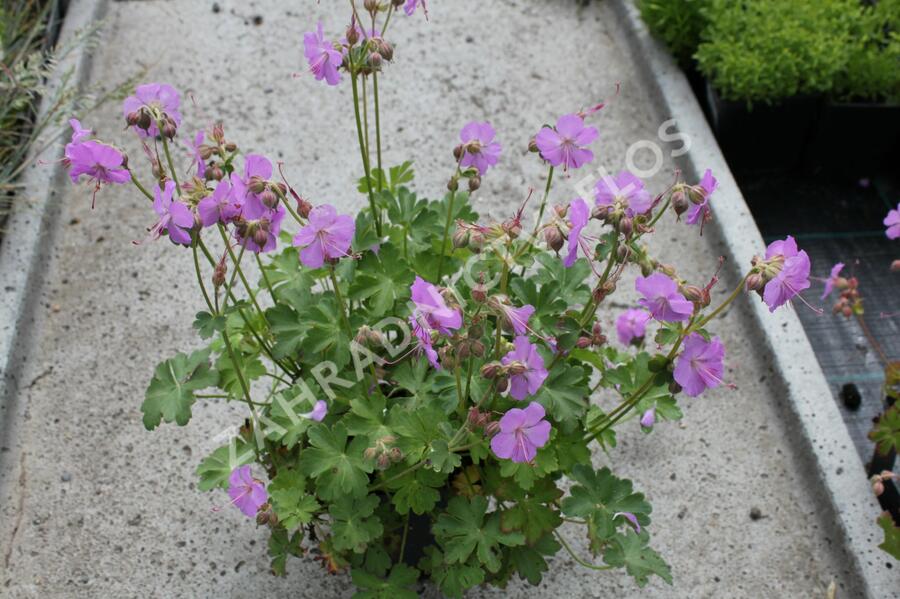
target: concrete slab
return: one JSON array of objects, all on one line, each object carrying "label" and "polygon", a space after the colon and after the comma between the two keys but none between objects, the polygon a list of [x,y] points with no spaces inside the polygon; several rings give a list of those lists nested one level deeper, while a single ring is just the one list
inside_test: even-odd
[{"label": "concrete slab", "polygon": [[[153,219],[144,200],[124,190],[106,189],[91,212],[89,192],[67,186],[60,190],[62,215],[55,222],[55,238],[17,395],[18,427],[3,443],[1,594],[13,597],[350,597],[353,591],[348,575],[326,576],[313,561],[290,559],[286,579],[269,576],[265,534],[234,510],[211,511],[225,496],[196,491],[194,468],[215,443],[212,437],[240,416],[241,406],[199,405],[189,427],[144,432],[138,406],[156,361],[197,344],[189,323],[200,304],[193,290],[190,257],[162,243],[133,247]],[[805,456],[791,440],[798,432],[784,409],[786,394],[760,342],[751,306],[742,302],[718,328],[729,351],[729,378],[739,387],[685,403],[684,425],[662,426],[647,438],[631,423],[612,455],[596,455],[647,493],[655,508],[655,544],[673,566],[674,588],[656,581],[641,592],[625,574],[588,572],[560,554],[539,590],[517,581],[506,590],[476,590],[471,597],[639,597],[818,597],[834,579],[848,596],[860,596],[858,579],[827,514],[827,502]],[[524,155],[527,141],[541,123],[613,95],[616,83],[622,83],[620,95],[598,115],[597,163],[612,171],[622,167],[627,147],[637,140],[654,140],[664,118],[627,42],[616,33],[621,23],[608,3],[455,0],[429,4],[431,22],[418,18],[395,23],[396,61],[384,79],[388,164],[414,157],[420,194],[442,194],[458,129],[469,119],[491,119],[506,150],[499,166],[486,178],[478,204],[496,217],[510,213],[545,174],[537,161]],[[186,102],[187,125],[197,127],[219,118],[245,151],[258,151],[287,162],[289,178],[314,202],[330,201],[347,210],[364,206],[351,183],[359,176],[348,86],[333,90],[292,73],[302,70],[301,39],[320,16],[333,34],[346,22],[345,6],[268,0],[158,0],[109,3],[106,39],[94,57],[92,79],[120,78],[139,67],[150,67],[150,79],[170,82],[196,98],[196,107]],[[707,279],[727,246],[674,223],[665,223],[653,249],[676,260],[686,277]],[[138,146],[121,132],[119,106],[109,106],[88,122],[105,139],[124,141],[131,156],[141,156]],[[673,163],[666,151],[664,167],[650,182],[662,190],[673,178]],[[567,201],[575,195],[573,178],[555,189],[554,200]],[[567,528],[569,539],[586,555],[585,540]],[[750,509],[758,508],[764,517],[751,521]],[[718,294],[737,282],[726,277]],[[83,10],[87,3],[75,0],[71,10]],[[616,314],[612,309],[603,315],[610,325]]]}]

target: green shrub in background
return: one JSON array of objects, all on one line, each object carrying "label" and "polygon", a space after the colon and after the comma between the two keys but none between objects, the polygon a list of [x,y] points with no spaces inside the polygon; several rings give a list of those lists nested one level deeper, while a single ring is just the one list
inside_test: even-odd
[{"label": "green shrub in background", "polygon": [[838,74],[846,71],[848,63],[848,47],[853,19],[860,11],[858,0],[710,0],[707,10],[708,24],[695,56],[700,70],[711,82],[721,97],[727,100],[745,101],[750,105],[761,102],[772,103],[789,97],[830,91]]},{"label": "green shrub in background", "polygon": [[900,102],[900,0],[881,0],[874,6],[863,6],[851,21],[851,35],[847,48],[848,63],[845,69],[837,74],[834,85],[833,96],[841,101]]},{"label": "green shrub in background", "polygon": [[671,53],[684,68],[690,66],[693,60],[693,56],[700,42],[702,33],[707,24],[704,12],[709,0],[638,0],[638,5],[642,17],[651,32],[665,43]]}]

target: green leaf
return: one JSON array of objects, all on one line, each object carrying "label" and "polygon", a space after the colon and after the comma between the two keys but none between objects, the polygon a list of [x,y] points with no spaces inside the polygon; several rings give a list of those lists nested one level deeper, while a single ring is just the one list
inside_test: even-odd
[{"label": "green leaf", "polygon": [[209,339],[214,335],[225,330],[225,318],[220,315],[213,315],[208,312],[202,311],[196,314],[193,324],[194,328],[198,330],[199,334],[202,339]]},{"label": "green leaf", "polygon": [[543,287],[548,285],[554,297],[562,298],[568,305],[586,304],[590,297],[590,288],[584,283],[590,279],[591,268],[585,259],[580,258],[570,268],[566,268],[560,259],[548,253],[539,253],[536,258],[541,265],[534,278]]},{"label": "green leaf", "polygon": [[[266,422],[265,432],[268,439],[280,443],[289,449],[293,448],[304,436],[308,428],[316,423],[304,415],[314,408],[309,397],[306,402],[299,398],[304,391],[302,384],[297,384],[276,394],[267,415],[270,422]],[[311,392],[310,382],[301,380]]]},{"label": "green leaf", "polygon": [[555,420],[561,422],[579,419],[584,415],[588,405],[587,399],[590,394],[588,379],[583,368],[579,366],[571,366],[565,363],[561,363],[556,365],[534,399],[545,407],[547,412]]},{"label": "green leaf", "polygon": [[440,423],[448,421],[443,413],[433,408],[423,408],[410,410],[396,405],[390,412],[389,423],[397,437],[397,446],[403,453],[410,465],[422,460],[430,450],[432,442],[442,437],[439,428]]},{"label": "green leaf", "polygon": [[379,498],[374,495],[368,495],[362,498],[349,495],[342,495],[335,499],[329,508],[329,513],[332,518],[331,532],[334,548],[339,551],[350,550],[356,553],[364,553],[367,543],[381,536],[383,529],[381,522],[374,512],[379,503]]},{"label": "green leaf", "polygon": [[880,455],[888,455],[892,450],[900,453],[900,403],[896,403],[881,414],[878,419],[873,429],[869,434],[869,439],[873,441],[876,445],[876,449]]},{"label": "green leaf", "polygon": [[631,481],[614,476],[607,467],[595,472],[591,466],[580,464],[574,467],[570,476],[577,484],[570,489],[570,496],[565,498],[562,503],[562,512],[569,516],[585,518],[588,522],[588,534],[593,552],[597,553],[611,540],[620,525],[630,530],[630,523],[618,513],[629,513],[634,515],[641,527],[649,526],[652,507],[645,500],[643,494],[634,492]]},{"label": "green leaf", "polygon": [[530,492],[528,497],[519,500],[510,508],[503,511],[501,515],[501,527],[504,532],[519,531],[525,535],[526,545],[533,546],[548,533],[557,528],[562,522],[559,513],[551,507],[563,494],[551,480],[544,480]]},{"label": "green leaf", "polygon": [[522,545],[525,541],[524,534],[516,532],[502,532],[500,525],[500,515],[495,512],[487,515],[488,502],[484,496],[476,496],[468,500],[458,496],[451,499],[447,511],[439,516],[433,528],[436,539],[444,551],[447,563],[465,563],[473,553],[489,572],[498,572],[501,565],[500,547]]},{"label": "green leaf", "polygon": [[300,557],[303,553],[301,543],[303,536],[300,530],[291,535],[283,528],[280,527],[273,530],[268,542],[268,553],[272,558],[271,565],[272,573],[278,576],[284,576],[286,568],[286,560],[289,555]]},{"label": "green leaf", "polygon": [[[543,478],[559,469],[556,455],[551,442],[538,449],[533,463],[522,463],[505,460],[500,460],[500,474],[505,477],[512,477],[521,488],[527,490],[532,488],[536,481]],[[550,438],[555,438],[557,432],[553,431]]]},{"label": "green leaf", "polygon": [[370,185],[373,190],[378,190],[380,180],[382,187],[392,192],[396,190],[398,186],[412,182],[414,178],[414,172],[412,166],[412,161],[406,161],[400,165],[392,167],[385,173],[382,169],[376,168],[370,169],[370,174],[368,178],[364,177],[360,178],[357,189],[360,193],[367,194]]},{"label": "green leaf", "polygon": [[209,363],[209,349],[192,352],[189,356],[181,352],[174,357],[159,364],[147,389],[141,408],[144,426],[148,430],[154,430],[163,419],[166,423],[175,421],[179,426],[187,425],[192,415],[191,408],[195,400],[194,391],[216,385],[219,377],[216,371],[211,369]]},{"label": "green leaf", "polygon": [[300,349],[310,324],[292,308],[285,304],[280,304],[267,310],[265,316],[275,340],[271,351],[276,359],[297,355]]},{"label": "green leaf", "polygon": [[895,526],[892,518],[890,514],[886,512],[877,519],[877,524],[884,531],[885,537],[884,541],[877,546],[886,552],[894,558],[900,561],[900,527]]},{"label": "green leaf", "polygon": [[415,277],[392,244],[384,244],[376,258],[373,253],[366,257],[360,267],[364,272],[359,273],[350,287],[349,295],[352,300],[359,301],[364,300],[372,318],[383,316],[393,307],[395,302],[409,298],[409,285]]},{"label": "green leaf", "polygon": [[485,577],[484,571],[477,563],[477,559],[473,557],[465,564],[450,564],[438,547],[432,545],[425,548],[425,555],[419,562],[419,568],[429,575],[430,579],[439,587],[443,595],[452,599],[460,599],[465,591],[482,583]]},{"label": "green leaf", "polygon": [[290,530],[312,521],[315,514],[321,507],[314,497],[306,493],[304,480],[300,474],[294,470],[285,469],[280,471],[270,484],[268,488],[271,503],[281,525]]},{"label": "green leaf", "polygon": [[515,566],[520,578],[527,580],[531,584],[537,586],[542,582],[542,573],[548,571],[549,567],[544,556],[554,556],[561,547],[551,534],[545,534],[532,546],[528,545],[510,548],[509,552],[511,563]]},{"label": "green leaf", "polygon": [[604,562],[615,567],[625,567],[627,573],[633,577],[639,587],[644,587],[647,583],[650,575],[655,574],[671,585],[672,577],[670,568],[657,552],[647,545],[649,536],[646,532],[639,534],[629,530],[622,534],[615,535],[603,555]]},{"label": "green leaf", "polygon": [[235,468],[254,462],[256,456],[250,445],[240,438],[235,436],[229,444],[218,448],[211,454],[202,460],[197,469],[197,473],[200,478],[198,489],[202,491],[207,491],[217,487],[228,488],[228,479]]},{"label": "green leaf", "polygon": [[351,575],[354,585],[361,589],[354,595],[354,599],[418,599],[418,594],[408,588],[417,582],[419,575],[419,571],[400,562],[393,567],[388,578],[384,580],[369,573],[364,570],[353,569]]},{"label": "green leaf", "polygon": [[350,353],[349,348],[350,340],[347,332],[343,329],[339,309],[332,298],[325,298],[308,311],[306,315],[310,324],[310,328],[303,346],[304,354],[304,362],[318,364],[324,360],[334,362],[339,369],[348,364],[350,360]]},{"label": "green leaf", "polygon": [[347,432],[343,423],[337,423],[332,430],[321,423],[308,430],[308,437],[311,445],[301,452],[299,460],[300,473],[316,478],[318,496],[327,501],[334,501],[343,496],[361,497],[365,495],[368,483],[368,473],[372,472],[373,466],[362,457],[367,444],[365,437],[357,437],[347,446]]},{"label": "green leaf", "polygon": [[344,416],[343,421],[347,427],[349,434],[355,436],[367,436],[370,445],[376,440],[393,434],[392,429],[386,425],[385,402],[384,395],[376,394],[370,397],[357,397],[350,400],[350,412]]},{"label": "green leaf", "polygon": [[216,368],[219,373],[219,379],[218,386],[233,397],[243,397],[244,393],[238,373],[238,367],[243,375],[245,381],[249,386],[252,381],[265,375],[266,369],[260,360],[257,354],[242,353],[238,348],[234,348],[234,352],[237,368],[231,358],[230,354],[226,351],[220,355],[216,362]]},{"label": "green leaf", "polygon": [[447,476],[440,473],[422,468],[393,482],[390,487],[394,492],[392,500],[398,514],[405,515],[411,511],[417,515],[421,515],[434,509],[440,499],[440,493],[438,489],[442,487],[446,481]]},{"label": "green leaf", "polygon": [[558,295],[556,288],[552,285],[545,285],[538,288],[532,279],[517,277],[510,282],[510,289],[519,306],[529,304],[536,309],[530,320],[530,327],[537,331],[552,330],[555,326],[560,314],[566,310],[567,304],[566,300]]},{"label": "green leaf", "polygon": [[431,450],[428,454],[428,466],[437,472],[446,473],[451,473],[461,465],[461,456],[457,453],[451,452],[447,441],[443,439],[439,439],[431,442]]}]

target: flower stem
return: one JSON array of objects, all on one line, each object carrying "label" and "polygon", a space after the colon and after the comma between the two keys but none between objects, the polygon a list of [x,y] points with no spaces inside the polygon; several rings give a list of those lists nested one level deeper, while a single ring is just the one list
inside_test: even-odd
[{"label": "flower stem", "polygon": [[614,567],[609,565],[602,566],[598,566],[590,563],[582,559],[576,554],[571,547],[559,533],[554,530],[554,534],[559,542],[576,562],[585,567],[596,570],[610,570]]},{"label": "flower stem", "polygon": [[[256,309],[261,315],[264,313],[258,302],[254,293],[246,278],[240,265],[236,260],[233,250],[224,229],[223,225],[217,225],[228,253],[235,267],[235,269],[243,284],[252,302]],[[244,246],[242,246],[242,254],[243,252]]]},{"label": "flower stem", "polygon": [[208,307],[211,313],[215,313],[215,310],[211,301],[204,282],[200,267],[197,248],[198,248],[199,230],[195,235],[194,241],[191,245],[196,276],[203,296]]},{"label": "flower stem", "polygon": [[139,182],[134,173],[129,168],[129,173],[131,177],[132,182],[151,202],[155,199],[153,195]]},{"label": "flower stem", "polygon": [[407,512],[404,521],[401,543],[398,558],[398,563],[402,563],[403,559],[408,535],[409,525],[409,512]]},{"label": "flower stem", "polygon": [[[378,190],[380,193],[383,189],[384,179],[384,173],[382,165],[382,151],[381,138],[380,113],[378,83],[378,72],[373,70],[373,87],[375,126],[376,134],[376,148],[377,168],[379,172],[378,183]],[[385,28],[390,18],[390,12],[393,7],[391,5],[385,25]]]},{"label": "flower stem", "polygon": [[[352,89],[354,104],[354,109],[359,147],[365,173],[365,184],[367,189],[370,207],[378,236],[382,236],[381,216],[376,207],[370,176],[370,170],[368,157],[364,140],[359,105],[358,75],[352,72],[351,77]],[[354,68],[351,63],[351,70]]]},{"label": "flower stem", "polygon": [[551,164],[549,168],[547,181],[545,189],[534,230],[532,237],[536,236],[539,227],[545,210],[552,184],[554,172],[554,168]]},{"label": "flower stem", "polygon": [[330,264],[329,273],[330,279],[334,288],[336,298],[338,302],[342,321],[346,329],[348,334],[352,334],[351,327],[347,315],[347,309],[337,280],[335,274],[334,266]]},{"label": "flower stem", "polygon": [[181,189],[175,170],[168,143],[165,136],[161,134],[162,143],[167,162],[170,172],[172,179],[176,186],[176,190],[178,191],[178,195],[181,196]]},{"label": "flower stem", "polygon": [[717,316],[730,304],[734,301],[743,290],[747,280],[750,275],[749,271],[741,280],[737,286],[725,301],[711,313],[696,324],[694,328],[698,329],[702,327]]},{"label": "flower stem", "polygon": [[263,264],[258,254],[254,254],[255,258],[265,284],[269,292],[273,299],[275,298],[273,288],[269,280],[267,275]]},{"label": "flower stem", "polygon": [[450,191],[447,216],[445,224],[441,248],[441,252],[439,256],[437,280],[440,281],[443,273],[443,265],[446,252],[446,247],[449,234],[449,231],[452,220],[453,210],[456,192],[454,191]]}]

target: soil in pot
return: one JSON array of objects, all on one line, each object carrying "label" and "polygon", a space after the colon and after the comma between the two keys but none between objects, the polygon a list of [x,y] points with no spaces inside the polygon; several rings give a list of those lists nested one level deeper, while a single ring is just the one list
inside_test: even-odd
[{"label": "soil in pot", "polygon": [[896,164],[900,155],[900,104],[868,103],[839,103],[830,101],[825,103],[804,157],[804,167],[812,171],[824,171],[857,178],[868,177],[882,169]]},{"label": "soil in pot", "polygon": [[758,103],[749,109],[746,102],[723,100],[707,80],[705,91],[710,121],[718,141],[732,170],[741,173],[787,172],[796,169],[801,163],[805,146],[811,134],[816,118],[820,102],[818,98],[809,96],[789,98],[778,104],[769,105]]}]

